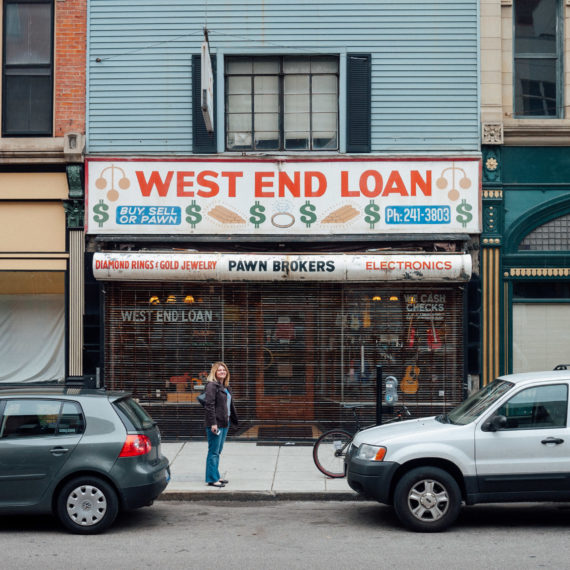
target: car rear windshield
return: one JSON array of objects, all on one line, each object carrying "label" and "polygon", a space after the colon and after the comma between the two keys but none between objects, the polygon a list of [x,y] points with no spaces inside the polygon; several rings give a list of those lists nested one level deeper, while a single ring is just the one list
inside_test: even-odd
[{"label": "car rear windshield", "polygon": [[474,393],[461,404],[448,413],[447,420],[450,424],[465,425],[473,421],[498,400],[506,392],[512,388],[514,384],[504,380],[496,379],[482,389]]},{"label": "car rear windshield", "polygon": [[130,430],[144,430],[153,427],[155,423],[142,407],[134,400],[130,396],[116,401],[113,404],[126,426]]}]

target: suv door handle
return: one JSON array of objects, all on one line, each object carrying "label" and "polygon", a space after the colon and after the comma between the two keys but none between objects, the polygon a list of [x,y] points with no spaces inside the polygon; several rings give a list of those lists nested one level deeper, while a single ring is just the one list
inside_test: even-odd
[{"label": "suv door handle", "polygon": [[69,450],[68,448],[58,447],[54,447],[56,448],[52,448],[50,451],[51,454],[57,456],[62,455],[68,452]]},{"label": "suv door handle", "polygon": [[556,445],[564,443],[564,440],[560,438],[555,438],[551,437],[541,441],[541,443],[546,445],[551,444],[556,444]]}]

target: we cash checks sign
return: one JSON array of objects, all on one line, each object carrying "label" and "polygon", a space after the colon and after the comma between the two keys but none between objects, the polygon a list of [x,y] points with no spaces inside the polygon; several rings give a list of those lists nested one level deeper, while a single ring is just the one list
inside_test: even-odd
[{"label": "we cash checks sign", "polygon": [[87,160],[87,186],[86,231],[91,234],[182,234],[303,235],[417,233],[479,233],[480,159],[447,160],[439,159],[386,160],[377,158],[353,160],[341,159],[324,161],[298,160],[134,160],[92,159]]}]

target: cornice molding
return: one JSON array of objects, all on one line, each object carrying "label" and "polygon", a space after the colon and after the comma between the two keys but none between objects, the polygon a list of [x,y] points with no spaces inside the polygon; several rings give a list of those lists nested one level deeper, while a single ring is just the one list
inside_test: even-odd
[{"label": "cornice molding", "polygon": [[18,137],[0,138],[0,164],[45,163],[76,163],[84,161],[85,140],[83,134],[69,133],[61,137]]},{"label": "cornice molding", "polygon": [[570,146],[570,124],[555,124],[542,122],[539,124],[519,124],[515,125],[503,124],[504,145],[529,146],[534,146],[543,144],[553,146]]}]

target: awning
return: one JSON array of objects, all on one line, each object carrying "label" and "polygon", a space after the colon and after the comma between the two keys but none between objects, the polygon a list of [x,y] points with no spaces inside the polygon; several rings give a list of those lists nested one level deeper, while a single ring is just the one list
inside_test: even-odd
[{"label": "awning", "polygon": [[415,254],[411,253],[383,254],[293,254],[289,255],[267,254],[138,252],[99,252],[94,254],[93,271],[95,279],[114,281],[207,281],[328,281],[335,282],[352,281],[356,282],[379,281],[427,281],[434,282],[469,281],[472,271],[471,255],[465,254]]}]

